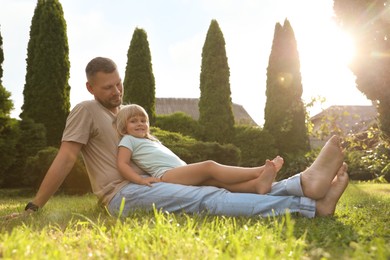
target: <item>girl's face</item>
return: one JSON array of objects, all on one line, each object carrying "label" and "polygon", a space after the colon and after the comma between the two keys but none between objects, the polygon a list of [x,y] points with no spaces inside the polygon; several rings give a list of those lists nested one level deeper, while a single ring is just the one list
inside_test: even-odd
[{"label": "girl's face", "polygon": [[148,132],[149,132],[149,124],[147,118],[144,116],[133,116],[135,117],[130,117],[127,121],[126,128],[127,134],[131,135],[135,137],[142,138],[146,137]]}]

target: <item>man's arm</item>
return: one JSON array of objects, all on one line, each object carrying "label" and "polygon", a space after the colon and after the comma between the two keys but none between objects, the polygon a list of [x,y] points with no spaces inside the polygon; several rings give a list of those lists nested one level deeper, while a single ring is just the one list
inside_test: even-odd
[{"label": "man's arm", "polygon": [[59,151],[47,172],[45,176],[35,197],[32,202],[35,205],[39,207],[43,207],[49,199],[58,189],[67,176],[70,172],[74,165],[76,161],[83,144],[74,142],[63,141],[61,145]]}]

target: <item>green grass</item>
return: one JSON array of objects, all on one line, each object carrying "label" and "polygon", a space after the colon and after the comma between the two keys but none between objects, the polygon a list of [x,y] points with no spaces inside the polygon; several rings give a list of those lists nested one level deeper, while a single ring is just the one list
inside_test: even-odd
[{"label": "green grass", "polygon": [[[340,201],[334,217],[308,219],[296,216],[284,216],[272,218],[250,217],[223,217],[180,214],[170,214],[158,211],[150,212],[138,212],[125,219],[119,220],[108,215],[105,210],[97,206],[97,201],[93,195],[77,196],[56,195],[40,212],[27,217],[10,220],[0,220],[0,258],[9,259],[390,259],[390,184],[351,183]],[[24,206],[31,196],[27,194],[19,195],[17,191],[0,191],[0,216],[15,212],[22,211]]]}]

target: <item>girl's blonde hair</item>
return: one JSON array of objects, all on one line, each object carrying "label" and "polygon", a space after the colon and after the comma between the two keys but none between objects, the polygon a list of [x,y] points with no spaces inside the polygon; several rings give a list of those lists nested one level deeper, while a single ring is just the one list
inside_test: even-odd
[{"label": "girl's blonde hair", "polygon": [[[131,105],[126,105],[122,106],[117,115],[116,119],[114,123],[116,125],[116,129],[119,136],[122,137],[127,134],[127,123],[130,118],[137,116],[144,117],[146,120],[147,124],[149,124],[149,118],[147,113],[144,108],[136,104],[129,104]],[[156,140],[156,138],[151,135],[148,130],[148,132],[145,137],[152,140]]]}]

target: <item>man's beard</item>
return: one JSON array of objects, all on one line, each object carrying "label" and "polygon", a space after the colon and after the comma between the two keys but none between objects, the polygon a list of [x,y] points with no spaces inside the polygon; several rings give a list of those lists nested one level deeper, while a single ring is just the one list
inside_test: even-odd
[{"label": "man's beard", "polygon": [[118,101],[115,97],[115,99],[105,100],[106,101],[99,99],[97,99],[104,107],[110,110],[111,109],[113,109],[119,107],[122,103],[122,98],[120,97]]}]

